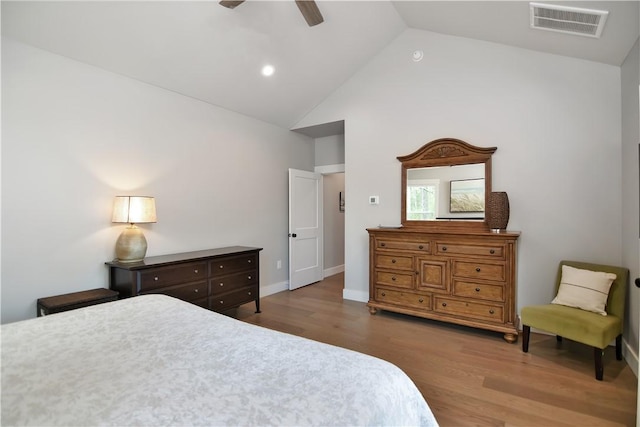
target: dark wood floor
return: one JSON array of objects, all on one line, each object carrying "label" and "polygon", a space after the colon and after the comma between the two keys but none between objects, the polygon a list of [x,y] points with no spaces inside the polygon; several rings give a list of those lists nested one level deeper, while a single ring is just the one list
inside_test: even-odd
[{"label": "dark wood floor", "polygon": [[261,314],[254,314],[254,304],[243,305],[229,314],[243,321],[369,354],[396,364],[412,378],[429,404],[441,426],[635,426],[637,383],[636,377],[625,362],[615,360],[615,349],[609,347],[604,358],[604,382],[594,380],[592,349],[566,340],[558,347],[555,337],[532,333],[529,354],[522,353],[521,342],[509,345],[499,334],[386,312],[371,316],[365,304],[342,299],[343,275],[339,274],[312,285],[291,292],[286,291],[261,299]]}]

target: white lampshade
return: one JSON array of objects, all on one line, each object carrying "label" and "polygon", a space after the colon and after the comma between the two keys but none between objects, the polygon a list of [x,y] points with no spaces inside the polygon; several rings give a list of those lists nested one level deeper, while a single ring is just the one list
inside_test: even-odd
[{"label": "white lampshade", "polygon": [[153,223],[157,222],[155,203],[155,199],[153,197],[143,196],[116,196],[114,203],[113,211],[112,222],[117,223],[128,223],[132,224],[137,223]]}]

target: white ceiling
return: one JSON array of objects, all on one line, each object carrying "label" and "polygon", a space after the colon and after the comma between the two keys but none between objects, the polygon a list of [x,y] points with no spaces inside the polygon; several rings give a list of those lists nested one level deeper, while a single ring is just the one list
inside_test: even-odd
[{"label": "white ceiling", "polygon": [[[591,1],[545,2],[608,10],[610,14],[602,38],[597,39],[529,29],[528,1],[317,1],[326,22],[309,28],[292,1],[249,1],[232,10],[219,6],[217,1],[123,1],[99,2],[91,1],[2,1],[2,35],[19,41],[280,126],[290,128],[351,76],[371,58],[408,27],[505,44],[620,66],[637,39],[639,14],[637,1]],[[259,73],[265,63],[272,63],[277,71],[267,79]]]}]

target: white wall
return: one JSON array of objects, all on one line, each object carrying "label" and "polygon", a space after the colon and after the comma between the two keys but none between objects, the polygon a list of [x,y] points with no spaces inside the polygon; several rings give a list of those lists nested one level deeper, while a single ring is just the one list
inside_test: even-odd
[{"label": "white wall", "polygon": [[[509,229],[520,230],[518,276],[518,306],[550,302],[553,296],[553,282],[558,261],[565,258],[621,265],[621,143],[620,68],[612,66],[462,38],[409,29],[396,39],[339,89],[295,126],[302,127],[345,119],[345,159],[348,206],[346,213],[345,299],[368,300],[368,240],[365,228],[400,222],[400,164],[395,157],[413,152],[427,142],[440,137],[457,137],[474,145],[499,147],[493,157],[493,190],[509,193],[511,213]],[[418,48],[426,53],[422,62],[412,62],[411,55]],[[380,196],[380,206],[369,206],[367,197],[376,194]]]},{"label": "white wall", "polygon": [[214,106],[2,38],[2,323],[35,317],[36,298],[107,286],[107,270],[103,263],[114,257],[114,243],[124,224],[110,224],[111,207],[114,195],[140,194],[156,196],[159,223],[141,225],[149,243],[148,256],[233,245],[261,246],[261,284],[263,289],[286,281],[287,267],[275,270],[276,259],[287,260],[287,168],[314,170],[313,139]]},{"label": "white wall", "polygon": [[315,139],[315,165],[318,166],[344,164],[344,134],[339,134],[337,135],[332,135]]},{"label": "white wall", "polygon": [[640,77],[640,44],[637,40],[621,68],[622,84],[622,215],[623,225],[622,242],[623,264],[630,269],[630,287],[627,296],[627,301],[624,338],[627,345],[626,349],[628,353],[625,357],[629,360],[629,355],[635,359],[635,364],[630,365],[637,370],[639,338],[640,334],[639,328],[640,316],[639,312],[640,290],[634,286],[634,279],[640,276],[640,251],[639,247],[640,227],[640,190],[639,179],[640,109],[639,103]]}]

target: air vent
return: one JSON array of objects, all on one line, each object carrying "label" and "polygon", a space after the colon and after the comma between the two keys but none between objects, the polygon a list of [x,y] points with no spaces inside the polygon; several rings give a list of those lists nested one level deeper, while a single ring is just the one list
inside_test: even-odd
[{"label": "air vent", "polygon": [[601,34],[608,15],[608,11],[596,10],[572,7],[537,3],[530,3],[530,24],[531,28],[584,36],[599,38]]}]

